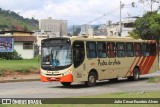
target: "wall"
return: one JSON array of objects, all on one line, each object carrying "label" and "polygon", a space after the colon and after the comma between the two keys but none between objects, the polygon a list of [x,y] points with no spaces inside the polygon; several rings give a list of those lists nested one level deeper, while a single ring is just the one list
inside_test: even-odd
[{"label": "wall", "polygon": [[22,58],[25,59],[32,59],[34,56],[34,49],[23,49],[23,42],[14,42],[14,48],[20,55],[21,53]]},{"label": "wall", "polygon": [[13,36],[23,36],[21,35],[26,36],[31,36],[31,34],[29,33],[23,33],[19,32],[15,32],[14,31]]}]

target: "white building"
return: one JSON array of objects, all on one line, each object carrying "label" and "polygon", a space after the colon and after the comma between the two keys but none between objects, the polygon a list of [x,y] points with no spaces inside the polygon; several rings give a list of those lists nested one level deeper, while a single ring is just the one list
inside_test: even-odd
[{"label": "white building", "polygon": [[81,26],[81,31],[79,35],[88,35],[93,36],[93,30],[91,26],[91,25],[86,24]]},{"label": "white building", "polygon": [[35,54],[35,47],[36,37],[32,36],[33,32],[17,31],[1,31],[0,33],[0,37],[3,37],[1,36],[5,37],[9,36],[13,38],[14,38],[14,40],[13,44],[14,50],[15,50],[19,53],[17,54],[20,54],[23,59],[30,59],[34,58]]},{"label": "white building", "polygon": [[[129,36],[129,32],[131,32],[134,28],[134,23],[133,25],[134,21],[135,20],[129,20],[127,21],[122,21],[121,30],[121,36],[124,37]],[[119,23],[113,23],[113,25],[110,21],[110,23],[106,25],[107,32],[108,36],[119,36]]]},{"label": "white building", "polygon": [[36,51],[38,51],[37,54],[41,54],[41,41],[44,39],[49,38],[49,34],[51,34],[51,32],[37,31],[34,33],[34,35],[36,38],[37,39],[36,44],[38,50]]},{"label": "white building", "polygon": [[30,59],[34,58],[35,54],[35,44],[34,46],[36,39],[34,36],[14,36],[14,48],[18,53],[19,54],[20,54],[23,59]]},{"label": "white building", "polygon": [[46,34],[50,36],[48,37],[55,37],[66,36],[67,34],[67,21],[65,20],[61,20],[53,19],[50,17],[47,19],[43,19],[39,21],[39,29],[44,32],[46,32],[44,33],[49,32]]}]

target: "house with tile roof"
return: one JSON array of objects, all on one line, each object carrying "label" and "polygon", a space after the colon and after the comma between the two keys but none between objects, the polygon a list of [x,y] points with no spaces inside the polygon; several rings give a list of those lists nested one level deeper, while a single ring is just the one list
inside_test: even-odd
[{"label": "house with tile roof", "polygon": [[13,48],[20,54],[23,59],[30,59],[34,58],[35,54],[35,49],[36,51],[35,45],[36,41],[36,37],[32,35],[33,33],[33,32],[17,31],[0,31],[0,37],[4,37],[2,38],[7,37],[5,38],[10,37],[12,37],[14,42],[13,43]]}]

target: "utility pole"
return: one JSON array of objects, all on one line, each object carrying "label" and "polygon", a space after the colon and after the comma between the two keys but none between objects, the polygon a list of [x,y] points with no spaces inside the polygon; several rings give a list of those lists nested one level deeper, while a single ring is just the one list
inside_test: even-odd
[{"label": "utility pole", "polygon": [[150,0],[151,8],[151,12],[152,12],[153,0]]},{"label": "utility pole", "polygon": [[120,1],[120,14],[119,27],[119,36],[121,36],[121,31],[122,33],[121,29],[122,31],[121,26],[121,16],[122,4],[121,0]]}]

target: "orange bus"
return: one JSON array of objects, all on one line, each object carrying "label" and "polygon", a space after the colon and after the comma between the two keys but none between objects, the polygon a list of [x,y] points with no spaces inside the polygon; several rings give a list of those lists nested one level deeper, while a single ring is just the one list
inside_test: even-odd
[{"label": "orange bus", "polygon": [[86,37],[80,36],[82,37],[66,37],[50,38],[42,40],[42,50],[41,57],[42,55],[41,72],[41,82],[61,82],[61,84],[65,86],[69,86],[73,82],[84,82],[88,86],[95,86],[97,80],[107,80],[114,81],[119,79],[117,78],[127,78],[130,80],[138,80],[141,75],[145,74],[152,73],[158,70],[158,51],[157,44],[155,40],[136,40],[131,38],[125,37],[116,37],[90,36]]}]

